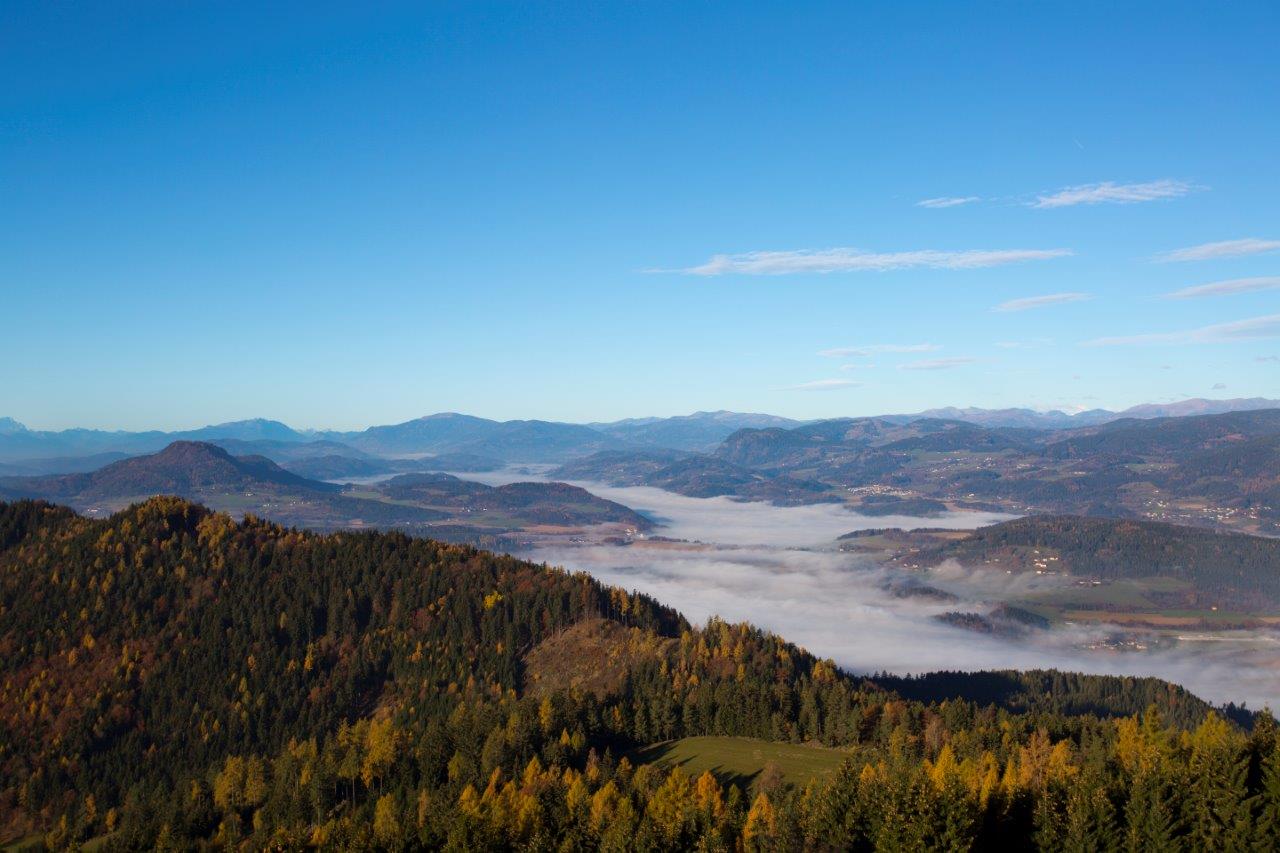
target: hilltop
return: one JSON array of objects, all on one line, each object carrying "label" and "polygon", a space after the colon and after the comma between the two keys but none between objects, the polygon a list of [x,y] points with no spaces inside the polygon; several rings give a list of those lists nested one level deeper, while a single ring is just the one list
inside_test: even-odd
[{"label": "hilltop", "polygon": [[[563,483],[521,483],[495,488],[442,474],[402,474],[379,486],[350,487],[299,475],[262,456],[235,456],[213,443],[177,441],[156,454],[127,458],[88,473],[37,477],[0,477],[0,497],[16,498],[31,497],[57,501],[100,514],[152,495],[176,495],[232,512],[250,512],[279,522],[322,530],[369,527],[388,528],[467,541],[501,543],[501,537],[536,525],[554,525],[575,527],[612,524],[635,531],[649,529],[651,522],[628,508]],[[368,457],[325,456],[289,463],[304,472],[337,477],[352,476],[355,470],[374,473],[419,468],[418,461],[384,462]],[[452,484],[453,494],[444,495],[444,483]]]},{"label": "hilltop", "polygon": [[0,481],[0,488],[13,495],[34,496],[78,504],[104,500],[115,500],[162,494],[195,495],[244,492],[256,489],[269,491],[292,490],[333,493],[338,487],[304,478],[289,472],[263,456],[233,456],[221,447],[204,442],[176,441],[156,454],[123,459],[92,472],[68,475],[26,478],[6,478]]},{"label": "hilltop", "polygon": [[741,500],[766,501],[781,505],[797,505],[841,501],[828,486],[817,482],[759,472],[712,456],[674,451],[606,451],[566,463],[552,470],[549,475],[560,479],[602,482],[612,486],[651,486],[691,497],[705,498],[726,496]]},{"label": "hilltop", "polygon": [[1022,572],[1037,568],[1077,577],[1107,581],[1165,578],[1183,582],[1162,594],[1167,607],[1221,606],[1236,609],[1280,610],[1280,539],[1219,532],[1155,522],[1069,516],[1033,516],[980,528],[957,540],[921,552],[913,558],[925,564],[953,558],[967,565],[988,565]]},{"label": "hilltop", "polygon": [[632,445],[690,451],[709,451],[738,429],[776,427],[789,428],[801,425],[801,421],[762,413],[739,413],[721,410],[712,412],[696,412],[690,415],[664,418],[635,418],[606,423],[595,423],[588,425]]},{"label": "hilltop", "polygon": [[399,475],[377,486],[378,491],[397,501],[411,501],[428,507],[519,518],[528,524],[573,526],[612,523],[625,525],[635,530],[648,530],[654,525],[645,517],[625,506],[596,496],[579,487],[559,482],[518,482],[495,487],[441,473]]}]

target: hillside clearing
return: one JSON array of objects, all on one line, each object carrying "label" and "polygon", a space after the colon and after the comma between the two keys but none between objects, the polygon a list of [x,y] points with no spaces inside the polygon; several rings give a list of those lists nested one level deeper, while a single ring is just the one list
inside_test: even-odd
[{"label": "hillside clearing", "polygon": [[815,776],[827,776],[836,771],[851,754],[844,750],[739,737],[700,736],[654,744],[635,751],[630,757],[636,763],[657,763],[667,766],[679,766],[695,777],[709,769],[723,784],[736,784],[745,788],[771,763],[777,767],[786,782],[801,786]]}]

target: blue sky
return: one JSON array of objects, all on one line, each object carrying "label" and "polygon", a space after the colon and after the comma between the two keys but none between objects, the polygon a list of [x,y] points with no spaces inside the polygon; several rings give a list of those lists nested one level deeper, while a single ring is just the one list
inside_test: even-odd
[{"label": "blue sky", "polygon": [[[1280,396],[1280,6],[1274,3],[698,4],[272,4],[61,4],[8,3],[0,48],[0,411],[35,427],[174,428],[260,415],[302,426],[352,428],[454,409],[492,417],[591,420],[725,408],[812,417],[882,413],[954,405],[1111,408],[1184,397]],[[1228,282],[1175,299],[1168,293]]]}]

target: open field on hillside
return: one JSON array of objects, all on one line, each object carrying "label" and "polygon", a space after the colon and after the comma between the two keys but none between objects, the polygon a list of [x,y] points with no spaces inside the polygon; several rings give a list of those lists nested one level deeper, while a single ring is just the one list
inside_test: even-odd
[{"label": "open field on hillside", "polygon": [[775,764],[785,780],[792,784],[803,785],[813,776],[826,776],[834,772],[851,753],[845,751],[822,747],[775,742],[738,737],[700,736],[655,744],[636,751],[630,757],[636,764],[657,762],[666,766],[678,765],[694,777],[709,769],[724,784],[737,784],[744,788],[754,781],[769,763]]}]

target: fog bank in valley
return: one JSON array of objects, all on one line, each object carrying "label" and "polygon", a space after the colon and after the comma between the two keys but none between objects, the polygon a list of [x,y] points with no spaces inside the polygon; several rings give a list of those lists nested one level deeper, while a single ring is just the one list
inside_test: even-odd
[{"label": "fog bank in valley", "polygon": [[940,623],[931,617],[946,610],[983,610],[996,595],[1018,585],[1064,583],[1062,578],[1011,577],[1000,572],[946,565],[921,580],[959,595],[961,601],[942,603],[894,596],[885,585],[907,573],[878,567],[866,557],[834,551],[833,539],[851,530],[886,526],[971,528],[993,523],[1008,516],[971,512],[933,519],[860,516],[838,506],[778,507],[762,503],[739,503],[726,498],[694,499],[651,488],[616,488],[584,483],[592,492],[642,511],[664,523],[658,535],[707,543],[705,547],[658,547],[644,543],[623,547],[602,545],[541,547],[524,556],[591,573],[605,582],[648,593],[699,623],[714,615],[733,621],[745,620],[775,632],[855,672],[917,673],[941,669],[1052,668],[1095,673],[1150,675],[1178,682],[1212,702],[1247,701],[1251,707],[1280,706],[1280,647],[1272,634],[1231,637],[1225,641],[1182,642],[1167,651],[1121,652],[1080,648],[1108,634],[1107,628],[1058,628],[1016,641],[975,633]]}]

